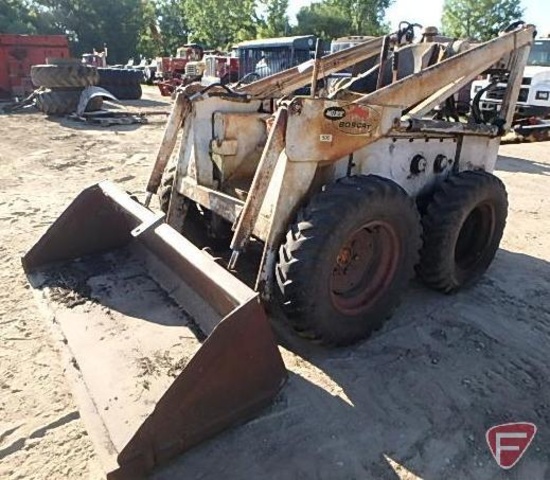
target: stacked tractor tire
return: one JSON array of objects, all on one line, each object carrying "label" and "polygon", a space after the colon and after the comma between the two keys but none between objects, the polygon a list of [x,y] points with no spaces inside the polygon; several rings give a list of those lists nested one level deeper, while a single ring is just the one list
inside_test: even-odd
[{"label": "stacked tractor tire", "polygon": [[114,68],[97,68],[99,76],[98,85],[113,94],[118,100],[136,100],[141,98],[142,92],[141,82],[143,81],[143,72],[139,71]]},{"label": "stacked tractor tire", "polygon": [[[34,86],[39,88],[36,94],[36,104],[39,110],[49,115],[62,115],[72,113],[76,111],[82,91],[88,86],[98,86],[104,88],[120,100],[135,100],[140,99],[142,95],[141,82],[143,78],[142,72],[115,68],[98,68],[80,63],[76,61],[71,63],[36,65],[31,68],[31,78]],[[90,111],[95,111],[101,108],[103,101],[102,97],[93,97],[85,110]]]},{"label": "stacked tractor tire", "polygon": [[[89,86],[98,85],[99,75],[96,68],[75,62],[60,64],[36,65],[31,68],[31,78],[34,85],[40,87],[36,94],[36,104],[40,111],[48,115],[62,115],[76,112],[82,91]],[[86,110],[91,111],[100,109],[104,100],[100,97],[91,99]]]}]

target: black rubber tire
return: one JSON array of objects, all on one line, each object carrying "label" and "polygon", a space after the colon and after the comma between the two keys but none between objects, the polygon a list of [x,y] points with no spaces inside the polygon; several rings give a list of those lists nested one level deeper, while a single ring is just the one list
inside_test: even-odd
[{"label": "black rubber tire", "polygon": [[31,78],[33,83],[36,87],[57,88],[61,88],[84,87],[97,85],[99,80],[99,75],[97,69],[88,65],[69,63],[67,64],[45,65],[35,65],[31,67]]},{"label": "black rubber tire", "polygon": [[[185,236],[185,237],[200,248],[209,247],[214,249],[227,248],[230,242],[232,232],[230,223],[223,221],[217,222],[217,229],[212,219],[213,213],[206,210],[200,212],[196,203],[188,199],[188,208],[183,225],[170,225]],[[159,202],[159,207],[162,212],[167,214],[172,194],[173,186],[175,180],[176,166],[172,165],[167,168],[164,173],[157,194]]]},{"label": "black rubber tire", "polygon": [[98,85],[108,89],[108,86],[132,86],[136,84],[140,84],[143,78],[143,72],[139,71],[115,68],[98,68],[99,78]]},{"label": "black rubber tire", "polygon": [[[275,268],[276,290],[282,306],[292,326],[302,335],[334,346],[350,344],[368,336],[382,325],[399,304],[400,297],[413,275],[421,243],[420,217],[413,200],[402,188],[391,180],[372,175],[348,177],[326,186],[324,190],[313,197],[308,205],[299,212],[296,222],[292,225],[280,250]],[[333,280],[349,238],[366,233],[368,237],[366,257],[371,261],[358,263],[360,269],[367,268],[361,275],[359,291],[364,288],[367,296],[357,308],[344,308],[340,305],[348,301],[344,295],[336,292]],[[385,243],[379,231],[390,236],[390,242]],[[348,265],[359,258],[352,250],[350,257],[354,255]],[[378,261],[385,267],[371,266]],[[373,288],[377,289],[372,293],[368,291]]]},{"label": "black rubber tire", "polygon": [[[48,89],[38,92],[36,96],[36,107],[42,112],[48,115],[63,115],[75,112],[77,109],[81,94],[83,89],[58,89],[52,90]],[[100,97],[96,97],[91,99],[87,106],[86,111],[95,111],[101,109],[104,100]]]},{"label": "black rubber tire", "polygon": [[159,202],[159,208],[163,213],[167,214],[174,183],[175,179],[176,170],[176,166],[172,165],[167,168],[164,173],[157,194]]},{"label": "black rubber tire", "polygon": [[435,289],[449,294],[475,281],[483,275],[493,260],[500,243],[506,223],[508,204],[505,186],[495,175],[482,171],[464,171],[449,177],[437,188],[422,217],[423,233],[423,244],[420,261],[417,267],[417,273],[424,283]]},{"label": "black rubber tire", "polygon": [[141,98],[142,94],[142,86],[138,83],[131,85],[120,86],[112,85],[103,87],[115,96],[119,100],[137,100]]}]

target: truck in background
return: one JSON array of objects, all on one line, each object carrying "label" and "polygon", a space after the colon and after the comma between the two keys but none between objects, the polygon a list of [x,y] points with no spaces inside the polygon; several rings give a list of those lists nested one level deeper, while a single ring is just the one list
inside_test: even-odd
[{"label": "truck in background", "polygon": [[[543,38],[537,38],[532,47],[524,73],[516,108],[516,120],[521,123],[527,119],[547,119],[550,115],[550,36]],[[495,74],[489,74],[485,78],[473,82],[471,89],[471,97],[478,100],[480,113],[486,117],[496,116],[496,113],[500,110],[507,83],[507,77],[502,78]]]},{"label": "truck in background", "polygon": [[32,83],[30,74],[32,65],[45,64],[48,58],[66,59],[70,57],[69,45],[67,37],[63,35],[30,35],[0,34],[0,98],[9,99],[13,97],[23,97],[32,92],[35,88]]}]

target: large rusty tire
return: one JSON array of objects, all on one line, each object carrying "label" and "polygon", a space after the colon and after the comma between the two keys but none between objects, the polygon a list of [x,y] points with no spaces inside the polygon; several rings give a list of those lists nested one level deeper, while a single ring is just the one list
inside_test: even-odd
[{"label": "large rusty tire", "polygon": [[483,275],[493,260],[500,243],[506,222],[508,204],[505,186],[495,175],[482,171],[465,171],[451,176],[443,182],[436,191],[427,207],[422,219],[423,231],[423,244],[420,262],[417,268],[418,275],[428,286],[446,293],[451,293],[466,285],[473,283]]},{"label": "large rusty tire", "polygon": [[87,65],[71,63],[65,64],[43,65],[36,65],[31,67],[31,80],[36,87],[57,88],[65,88],[84,87],[97,85],[99,79],[99,75],[96,68]]},{"label": "large rusty tire", "polygon": [[417,262],[421,236],[420,219],[414,202],[400,186],[390,180],[371,175],[349,177],[327,186],[310,201],[309,205],[300,211],[296,222],[292,225],[280,250],[275,272],[278,296],[292,326],[304,336],[316,339],[327,345],[347,345],[366,337],[381,326],[398,305],[400,296],[414,273],[414,266]]},{"label": "large rusty tire", "polygon": [[[82,91],[82,89],[56,89],[54,90],[46,89],[36,93],[36,107],[42,112],[48,115],[64,115],[76,112]],[[94,97],[89,102],[85,111],[94,111],[99,110],[102,106],[104,100],[100,97]]]}]

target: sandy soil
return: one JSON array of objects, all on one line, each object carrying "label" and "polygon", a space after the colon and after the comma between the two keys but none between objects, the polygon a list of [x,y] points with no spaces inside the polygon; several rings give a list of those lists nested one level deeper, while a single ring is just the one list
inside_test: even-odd
[{"label": "sandy soil", "polygon": [[[385,479],[550,479],[550,419],[549,354],[550,326],[550,205],[546,195],[550,188],[549,143],[503,145],[497,173],[507,184],[511,208],[505,237],[493,266],[477,286],[449,298],[435,293],[414,282],[397,314],[368,341],[355,347],[328,352],[283,333],[283,354],[291,379],[273,406],[252,422],[227,432],[188,453],[153,475],[154,479]],[[102,479],[101,469],[72,397],[60,354],[61,346],[53,340],[49,326],[38,309],[20,265],[20,257],[83,187],[108,177],[132,192],[141,190],[162,131],[162,117],[153,117],[148,125],[103,128],[47,119],[38,114],[0,115],[0,430],[0,479]],[[510,474],[502,473],[490,456],[484,437],[487,427],[509,421],[532,421],[540,428],[531,448]],[[151,91],[142,106],[157,109],[169,108]]]}]

